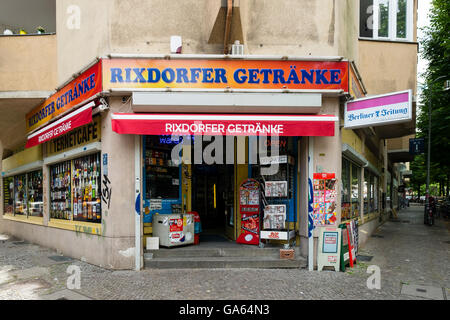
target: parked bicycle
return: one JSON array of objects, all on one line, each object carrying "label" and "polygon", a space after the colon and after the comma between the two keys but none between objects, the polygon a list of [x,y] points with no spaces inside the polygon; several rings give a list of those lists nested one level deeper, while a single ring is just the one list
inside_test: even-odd
[{"label": "parked bicycle", "polygon": [[435,200],[434,198],[430,196],[427,203],[425,204],[424,217],[424,224],[431,226],[433,225],[435,221],[434,221],[436,213],[436,205]]}]

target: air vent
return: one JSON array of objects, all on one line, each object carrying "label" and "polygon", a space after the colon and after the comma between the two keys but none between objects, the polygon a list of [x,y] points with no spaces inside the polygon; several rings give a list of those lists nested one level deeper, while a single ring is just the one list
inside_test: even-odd
[{"label": "air vent", "polygon": [[232,46],[232,55],[243,55],[244,53],[244,47],[240,42],[239,40],[236,40]]}]

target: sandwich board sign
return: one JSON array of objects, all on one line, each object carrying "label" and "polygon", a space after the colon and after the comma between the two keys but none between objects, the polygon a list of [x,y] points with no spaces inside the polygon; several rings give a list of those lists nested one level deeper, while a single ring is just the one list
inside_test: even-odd
[{"label": "sandwich board sign", "polygon": [[343,223],[339,225],[339,227],[343,236],[341,238],[341,253],[340,257],[341,257],[340,265],[340,269],[341,271],[345,271],[346,270],[346,266],[349,265],[350,257],[349,259],[349,254],[348,237],[346,236],[347,232],[347,227],[346,223]]},{"label": "sandwich board sign", "polygon": [[319,227],[319,232],[318,255],[317,259],[318,267],[318,271],[320,271],[325,267],[334,267],[335,271],[339,271],[340,264],[341,244],[341,229],[334,227]]}]

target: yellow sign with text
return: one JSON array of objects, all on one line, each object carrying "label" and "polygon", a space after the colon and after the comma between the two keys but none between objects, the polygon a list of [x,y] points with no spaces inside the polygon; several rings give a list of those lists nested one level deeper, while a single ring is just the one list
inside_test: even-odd
[{"label": "yellow sign with text", "polygon": [[47,156],[49,156],[60,153],[65,152],[78,147],[94,142],[100,141],[101,137],[101,119],[100,115],[98,115],[93,117],[93,121],[86,125],[77,128],[64,135],[46,142],[46,146]]}]

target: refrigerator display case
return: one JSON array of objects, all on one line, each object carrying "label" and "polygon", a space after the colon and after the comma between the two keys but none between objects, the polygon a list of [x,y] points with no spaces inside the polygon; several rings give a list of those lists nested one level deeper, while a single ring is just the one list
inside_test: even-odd
[{"label": "refrigerator display case", "polygon": [[159,242],[160,246],[171,247],[192,244],[194,243],[194,214],[158,214],[153,217],[153,237],[159,237]]}]

